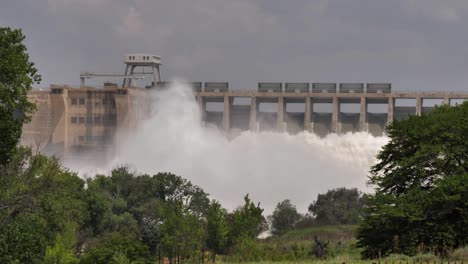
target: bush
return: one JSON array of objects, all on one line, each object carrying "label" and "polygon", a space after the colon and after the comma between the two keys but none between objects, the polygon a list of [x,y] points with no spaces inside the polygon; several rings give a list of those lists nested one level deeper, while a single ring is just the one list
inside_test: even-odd
[{"label": "bush", "polygon": [[465,248],[461,248],[454,250],[455,251],[449,253],[449,260],[461,261],[465,260],[464,261],[468,260],[468,247],[463,247]]}]

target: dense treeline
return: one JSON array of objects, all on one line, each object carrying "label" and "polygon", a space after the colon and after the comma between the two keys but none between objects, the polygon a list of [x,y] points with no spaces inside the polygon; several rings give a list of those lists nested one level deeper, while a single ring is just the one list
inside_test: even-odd
[{"label": "dense treeline", "polygon": [[217,253],[226,253],[234,247],[254,239],[266,228],[265,221],[262,215],[263,210],[246,196],[244,205],[229,213],[217,202],[209,199],[207,194],[199,187],[193,185],[188,181],[169,173],[161,173],[154,175],[139,175],[125,167],[115,168],[109,176],[99,175],[85,181],[61,166],[57,159],[38,154],[32,153],[30,149],[20,148],[12,158],[11,162],[1,168],[0,189],[0,263],[110,263],[115,259],[124,259],[146,263],[162,257],[172,258],[196,258],[204,248]]},{"label": "dense treeline", "polygon": [[377,156],[379,161],[371,170],[370,183],[375,186],[375,194],[368,196],[363,220],[358,233],[359,245],[364,248],[363,257],[372,258],[395,253],[412,255],[419,251],[432,251],[445,256],[451,249],[468,245],[468,102],[455,106],[441,106],[429,113],[418,116],[413,116],[404,121],[392,123],[387,130],[390,141]]}]

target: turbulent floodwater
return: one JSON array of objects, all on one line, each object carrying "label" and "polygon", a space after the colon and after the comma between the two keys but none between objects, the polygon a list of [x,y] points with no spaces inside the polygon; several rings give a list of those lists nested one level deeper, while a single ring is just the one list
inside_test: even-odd
[{"label": "turbulent floodwater", "polygon": [[367,192],[366,181],[369,168],[375,161],[375,156],[380,148],[389,140],[385,137],[375,137],[367,133],[359,133],[339,135],[334,134],[321,138],[306,132],[295,135],[270,132],[244,132],[233,139],[226,138],[223,133],[213,126],[203,126],[200,121],[201,117],[197,104],[190,89],[181,84],[175,84],[170,89],[152,93],[154,114],[139,126],[125,135],[119,135],[119,143],[112,162],[99,168],[90,168],[96,171],[106,171],[118,164],[130,164],[141,173],[172,172],[185,178],[200,186],[214,198],[222,202],[225,207],[232,209],[243,203],[243,197],[247,192],[254,201],[259,201],[267,212],[271,212],[277,203],[284,199],[291,199],[301,212],[306,212],[308,206],[318,194],[337,187],[356,187]]}]

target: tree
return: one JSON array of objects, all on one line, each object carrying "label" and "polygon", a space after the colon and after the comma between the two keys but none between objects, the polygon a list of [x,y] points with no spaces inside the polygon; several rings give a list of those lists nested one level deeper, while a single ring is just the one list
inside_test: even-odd
[{"label": "tree", "polygon": [[188,256],[201,248],[204,232],[202,223],[206,218],[209,202],[208,196],[201,188],[178,176],[168,173],[159,173],[155,175],[139,175],[128,167],[123,166],[113,169],[110,177],[99,175],[92,179],[88,180],[88,188],[85,193],[90,217],[85,225],[91,232],[82,241],[95,241],[101,245],[103,241],[95,238],[111,233],[117,233],[127,238],[140,240],[148,249],[151,256],[156,257],[159,253],[169,255],[177,253],[182,253]]},{"label": "tree", "polygon": [[22,213],[4,225],[0,225],[0,263],[41,263],[44,254],[45,248],[44,244],[47,244],[46,221],[37,214],[26,213]]},{"label": "tree", "polygon": [[27,93],[31,88],[32,84],[40,82],[41,78],[37,73],[37,70],[32,62],[30,62],[26,47],[23,43],[25,37],[19,29],[13,30],[8,27],[0,27],[0,136],[0,165],[5,165],[10,159],[21,136],[22,127],[23,123],[29,121],[31,112],[34,110],[34,105],[27,100]]},{"label": "tree", "polygon": [[278,203],[272,215],[269,217],[271,222],[271,230],[272,234],[277,235],[281,235],[292,229],[296,223],[300,220],[301,216],[297,211],[295,206],[291,204],[290,200],[287,199],[279,203]]},{"label": "tree", "polygon": [[227,251],[228,233],[229,231],[227,221],[227,212],[217,201],[213,201],[210,205],[208,212],[207,220],[206,233],[206,244],[208,248],[214,252],[213,260],[217,254],[225,253]]},{"label": "tree", "polygon": [[363,205],[363,200],[361,194],[356,188],[351,189],[341,188],[330,190],[324,194],[319,194],[316,201],[309,205],[309,211],[314,216],[317,223],[333,225],[338,224],[356,224],[359,220]]},{"label": "tree", "polygon": [[124,259],[129,263],[145,263],[148,258],[148,251],[146,247],[138,240],[129,238],[117,233],[110,233],[105,235],[102,239],[103,243],[91,249],[92,250],[81,259],[80,263],[85,264],[97,264],[120,263],[116,261]]},{"label": "tree", "polygon": [[431,113],[411,117],[405,121],[395,121],[387,129],[390,141],[378,155],[379,162],[372,168],[369,182],[375,186],[375,194],[369,196],[363,220],[358,232],[358,243],[363,249],[362,255],[368,258],[395,253],[415,254],[419,250],[433,250],[440,253],[446,253],[448,249],[463,246],[468,243],[468,164],[468,143],[466,139],[468,132],[468,101],[461,105],[452,107],[448,106],[437,107]]},{"label": "tree", "polygon": [[262,216],[263,210],[260,206],[260,202],[256,205],[251,201],[248,194],[244,198],[245,202],[243,206],[237,209],[231,214],[228,216],[229,228],[229,239],[228,241],[229,245],[234,245],[237,239],[241,238],[244,239],[254,239],[264,231],[266,231],[268,227],[267,226],[266,219]]}]

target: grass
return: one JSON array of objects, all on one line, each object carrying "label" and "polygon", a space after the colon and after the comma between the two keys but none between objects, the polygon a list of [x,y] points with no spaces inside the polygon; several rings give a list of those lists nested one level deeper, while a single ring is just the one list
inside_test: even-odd
[{"label": "grass", "polygon": [[[357,226],[349,225],[342,225],[340,226],[321,226],[298,229],[293,230],[279,237],[271,237],[259,240],[255,243],[246,247],[238,252],[234,252],[229,256],[219,256],[217,263],[237,263],[260,264],[274,263],[279,264],[293,263],[298,264],[340,263],[349,263],[364,264],[379,263],[379,260],[361,260],[360,255],[361,251],[356,245],[356,241],[355,237]],[[446,260],[442,260],[435,256],[430,254],[425,254],[412,257],[402,255],[394,254],[380,260],[380,264],[418,263],[435,263],[448,263],[449,259],[453,264],[455,260],[460,264],[460,261],[468,261],[468,248],[455,250]],[[317,259],[312,252],[315,244],[314,239],[315,235],[320,241],[329,242],[328,250],[325,259]],[[341,246],[338,245],[338,241],[341,241]]]}]

